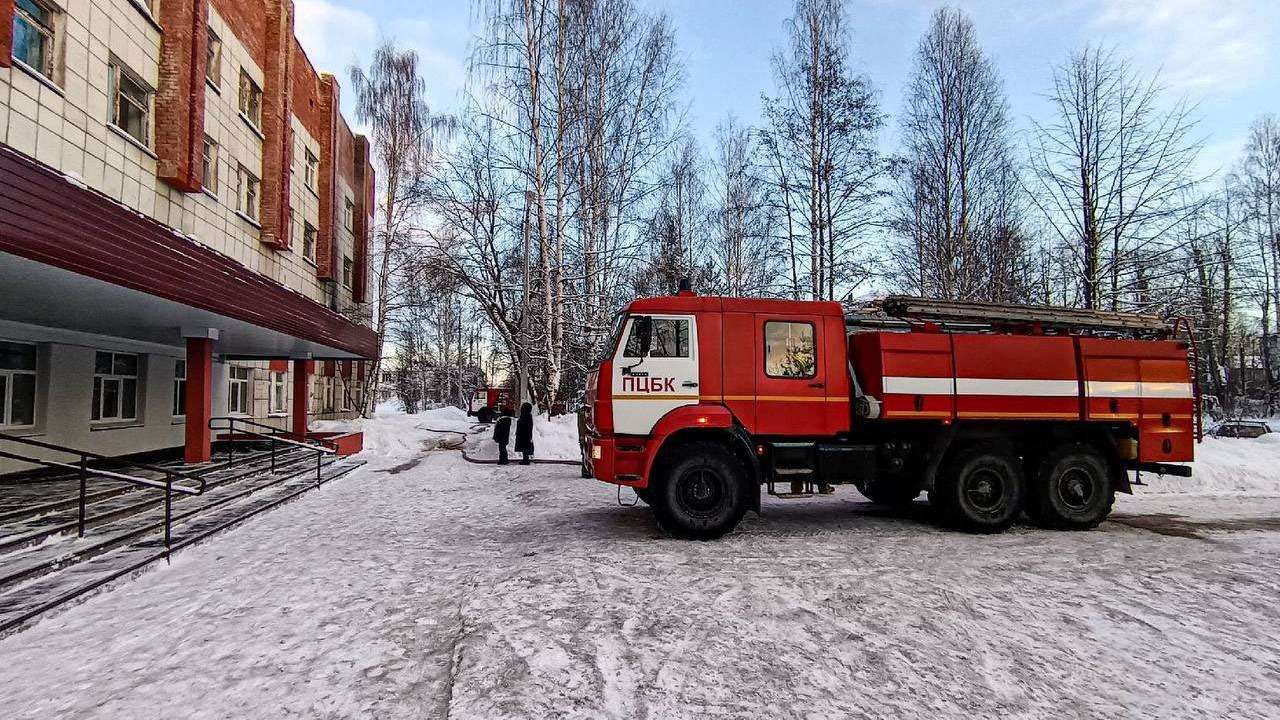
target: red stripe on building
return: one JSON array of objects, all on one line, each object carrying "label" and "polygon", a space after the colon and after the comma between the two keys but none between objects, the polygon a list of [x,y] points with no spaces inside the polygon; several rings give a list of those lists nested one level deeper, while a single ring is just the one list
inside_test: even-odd
[{"label": "red stripe on building", "polygon": [[55,171],[0,144],[0,251],[252,324],[362,357],[374,357],[378,344],[374,332],[215,251],[121,205],[95,191],[71,183]]}]

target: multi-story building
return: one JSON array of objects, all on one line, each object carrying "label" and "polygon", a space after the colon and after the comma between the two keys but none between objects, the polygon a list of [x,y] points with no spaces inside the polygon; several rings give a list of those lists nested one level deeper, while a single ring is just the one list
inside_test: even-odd
[{"label": "multi-story building", "polygon": [[374,179],[367,138],[353,134],[340,112],[338,81],[315,70],[294,35],[292,0],[0,0],[0,434],[37,436],[49,443],[113,455],[184,446],[188,462],[209,459],[211,418],[225,415],[255,418],[305,434],[308,418],[342,418],[362,404],[363,362],[378,350],[365,302]]}]

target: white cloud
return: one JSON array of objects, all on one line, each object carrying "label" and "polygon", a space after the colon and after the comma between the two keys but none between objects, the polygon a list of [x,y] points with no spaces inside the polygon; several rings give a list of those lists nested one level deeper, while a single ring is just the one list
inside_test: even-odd
[{"label": "white cloud", "polygon": [[[456,98],[465,81],[465,68],[463,64],[469,32],[464,22],[446,22],[416,18],[379,22],[379,19],[359,10],[328,0],[296,0],[295,33],[317,70],[334,74],[342,85],[347,84],[348,67],[367,63],[378,43],[384,38],[392,38],[401,47],[415,50],[419,57],[419,69],[427,87],[427,95],[434,108],[446,110],[456,104]],[[350,94],[344,94],[344,104],[350,101]]]},{"label": "white cloud", "polygon": [[363,12],[322,0],[296,0],[295,32],[300,42],[318,71],[332,73],[341,80],[346,76],[348,67],[355,63],[360,62],[371,53],[379,34],[378,24],[374,18]]},{"label": "white cloud", "polygon": [[1258,79],[1266,72],[1277,16],[1274,0],[1101,0],[1094,26],[1118,41],[1123,52],[1163,68],[1163,79],[1172,89],[1198,93],[1244,87]]}]

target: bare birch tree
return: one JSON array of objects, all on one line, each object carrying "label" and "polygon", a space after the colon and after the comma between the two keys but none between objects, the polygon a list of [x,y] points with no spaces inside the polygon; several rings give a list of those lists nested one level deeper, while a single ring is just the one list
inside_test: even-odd
[{"label": "bare birch tree", "polygon": [[1262,362],[1267,388],[1267,411],[1273,414],[1277,408],[1277,396],[1280,391],[1280,369],[1274,366],[1273,355],[1264,349],[1271,348],[1280,331],[1277,327],[1280,323],[1280,123],[1274,115],[1265,115],[1252,123],[1241,169],[1241,181],[1251,220],[1253,241],[1257,259],[1257,294],[1260,317],[1260,345],[1263,349]]},{"label": "bare birch tree", "polygon": [[1193,136],[1195,121],[1191,106],[1179,100],[1167,109],[1158,77],[1141,78],[1128,62],[1107,49],[1086,48],[1055,70],[1050,98],[1054,109],[1053,120],[1037,126],[1031,157],[1036,187],[1032,196],[1062,248],[1072,258],[1079,303],[1087,308],[1141,308],[1144,284],[1169,278],[1183,247],[1175,231],[1195,202],[1190,171],[1202,143]]},{"label": "bare birch tree", "polygon": [[772,197],[787,251],[789,295],[831,299],[855,289],[870,276],[867,254],[859,243],[874,222],[880,193],[879,180],[887,167],[876,149],[876,134],[884,122],[868,80],[851,72],[847,10],[844,0],[796,0],[793,16],[788,21],[789,47],[773,56],[777,96],[762,99],[767,126],[759,141],[774,193]]},{"label": "bare birch tree", "polygon": [[356,120],[369,126],[378,176],[381,181],[380,198],[381,221],[373,232],[374,327],[379,341],[379,351],[371,372],[366,374],[362,397],[366,400],[361,414],[367,414],[375,397],[383,363],[383,346],[387,339],[388,324],[403,298],[403,290],[397,282],[407,258],[408,231],[417,208],[411,188],[414,180],[432,161],[436,135],[450,135],[457,126],[452,116],[433,114],[427,102],[424,82],[419,72],[417,54],[411,50],[400,50],[388,39],[376,49],[368,70],[352,66],[350,75],[355,95]]},{"label": "bare birch tree", "polygon": [[935,12],[916,53],[916,67],[908,86],[901,125],[904,146],[896,175],[895,207],[892,222],[900,238],[893,269],[900,287],[922,295],[958,299],[1009,299],[1010,269],[1019,266],[1024,248],[1015,198],[1017,169],[1012,157],[1007,105],[1001,80],[980,45],[972,22],[960,11],[946,7]]}]

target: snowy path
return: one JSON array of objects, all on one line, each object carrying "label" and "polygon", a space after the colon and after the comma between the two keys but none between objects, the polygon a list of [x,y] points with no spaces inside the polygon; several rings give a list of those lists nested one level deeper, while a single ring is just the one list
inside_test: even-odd
[{"label": "snowy path", "polygon": [[361,471],[183,554],[165,566],[0,641],[0,708],[11,718],[114,718],[885,717],[1276,717],[1280,693],[1280,498],[1154,497],[1122,500],[1118,520],[1090,533],[1062,534],[1022,528],[991,538],[941,532],[919,517],[885,517],[848,490],[826,499],[768,503],[764,518],[749,517],[738,533],[718,543],[689,543],[663,538],[644,507],[617,508],[612,489],[578,478],[575,467],[477,467],[448,452],[423,454],[405,442]]}]

